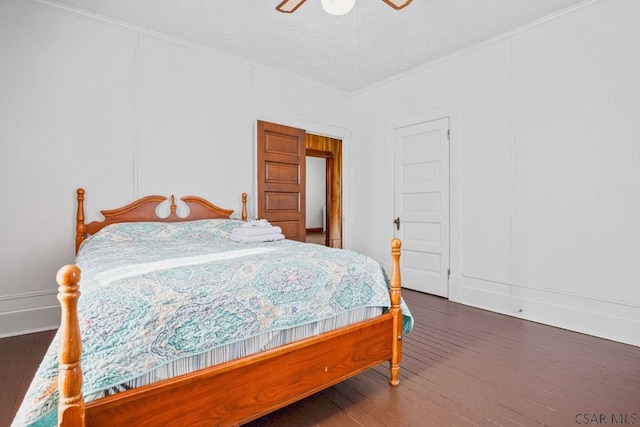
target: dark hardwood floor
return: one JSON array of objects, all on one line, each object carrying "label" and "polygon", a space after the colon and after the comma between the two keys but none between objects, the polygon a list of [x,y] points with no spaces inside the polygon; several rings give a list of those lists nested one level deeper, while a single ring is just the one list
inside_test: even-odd
[{"label": "dark hardwood floor", "polygon": [[[388,386],[388,366],[382,365],[253,422],[249,426],[441,426],[445,425],[478,426],[561,426],[617,424],[640,425],[640,348],[593,337],[460,305],[440,298],[405,290],[403,295],[416,320],[414,331],[405,338],[400,387]],[[0,340],[0,426],[8,425],[52,336],[51,331]]]},{"label": "dark hardwood floor", "polygon": [[55,334],[55,330],[0,339],[0,426],[8,426],[16,413],[39,364]]}]

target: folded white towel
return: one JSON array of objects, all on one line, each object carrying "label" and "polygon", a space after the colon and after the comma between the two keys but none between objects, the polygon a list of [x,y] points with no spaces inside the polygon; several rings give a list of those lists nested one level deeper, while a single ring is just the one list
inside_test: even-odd
[{"label": "folded white towel", "polygon": [[261,227],[268,227],[272,225],[265,219],[260,219],[258,220],[249,220],[244,224],[243,225],[244,228]]},{"label": "folded white towel", "polygon": [[286,239],[283,234],[279,233],[280,234],[273,234],[253,236],[246,236],[236,235],[232,234],[230,238],[232,240],[241,243],[253,243],[268,242],[272,242]]},{"label": "folded white towel", "polygon": [[268,225],[270,226],[262,227],[240,228],[233,229],[232,235],[241,236],[254,236],[274,234],[278,234],[282,233],[282,229],[278,226],[274,226]]}]

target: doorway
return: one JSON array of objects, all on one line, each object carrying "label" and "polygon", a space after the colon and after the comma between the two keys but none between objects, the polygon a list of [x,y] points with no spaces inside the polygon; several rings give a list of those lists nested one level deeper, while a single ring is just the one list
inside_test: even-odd
[{"label": "doorway", "polygon": [[324,157],[318,157],[307,153],[306,160],[306,242],[324,245],[328,245],[327,220],[327,159]]},{"label": "doorway", "polygon": [[258,217],[267,219],[272,223],[281,227],[287,239],[306,241],[306,156],[325,159],[325,199],[326,203],[325,226],[325,246],[342,249],[342,140],[319,135],[307,134],[305,130],[262,121],[257,121],[257,207]]},{"label": "doorway", "polygon": [[322,214],[324,221],[324,245],[335,248],[342,248],[342,189],[341,185],[342,179],[342,140],[308,133],[306,137],[306,157],[320,161],[324,158],[325,166],[325,208]]}]

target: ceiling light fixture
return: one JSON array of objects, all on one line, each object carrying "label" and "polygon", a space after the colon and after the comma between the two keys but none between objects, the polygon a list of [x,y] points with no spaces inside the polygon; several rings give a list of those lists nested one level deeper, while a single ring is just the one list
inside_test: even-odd
[{"label": "ceiling light fixture", "polygon": [[[321,0],[322,8],[328,13],[334,15],[343,15],[349,13],[353,8],[356,0]],[[307,0],[283,0],[276,8],[279,12],[286,13],[293,13]],[[413,0],[382,0],[388,5],[397,10],[399,10],[407,6]]]},{"label": "ceiling light fixture", "polygon": [[344,15],[348,13],[353,9],[356,0],[321,0],[322,8],[328,13],[334,15]]}]

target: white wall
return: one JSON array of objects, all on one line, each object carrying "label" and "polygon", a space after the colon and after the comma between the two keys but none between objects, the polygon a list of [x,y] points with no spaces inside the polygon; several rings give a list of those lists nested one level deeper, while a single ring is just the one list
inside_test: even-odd
[{"label": "white wall", "polygon": [[255,122],[259,119],[300,127],[317,133],[348,139],[349,105],[347,95],[213,51],[85,14],[32,1],[2,0],[0,4],[0,188],[4,205],[0,212],[0,235],[4,244],[0,261],[0,336],[56,327],[59,321],[55,274],[59,267],[73,260],[74,236],[75,188],[82,186],[87,190],[87,220],[101,220],[98,210],[117,207],[148,194],[200,195],[221,206],[239,210],[241,192],[249,193],[251,210],[255,208]]},{"label": "white wall", "polygon": [[317,157],[306,157],[306,228],[323,228],[323,208],[326,203],[326,159]]},{"label": "white wall", "polygon": [[640,287],[634,270],[640,238],[640,145],[640,86],[639,31],[635,18],[640,15],[640,2],[629,0],[603,0],[358,93],[353,97],[200,47],[34,1],[4,0],[0,2],[0,188],[5,206],[0,212],[0,231],[4,246],[0,260],[0,336],[56,327],[59,313],[54,278],[57,268],[73,259],[74,188],[86,187],[88,220],[99,219],[98,209],[116,207],[148,193],[202,195],[225,207],[240,208],[240,192],[250,193],[250,215],[255,206],[255,121],[260,119],[303,128],[312,133],[339,138],[344,142],[344,244],[381,260],[387,258],[393,215],[388,209],[391,195],[391,159],[386,158],[388,123],[412,115],[446,111],[452,118],[451,298],[464,303],[625,342],[640,344]]},{"label": "white wall", "polygon": [[352,212],[359,220],[353,230],[356,249],[381,259],[387,251],[393,216],[388,207],[392,196],[391,160],[387,160],[389,123],[407,116],[447,113],[452,117],[451,166],[452,222],[450,299],[471,305],[640,346],[640,280],[634,269],[640,258],[640,166],[640,55],[639,2],[632,0],[602,0],[563,14],[419,70],[415,70],[353,96],[354,138],[353,191],[359,198]]}]

